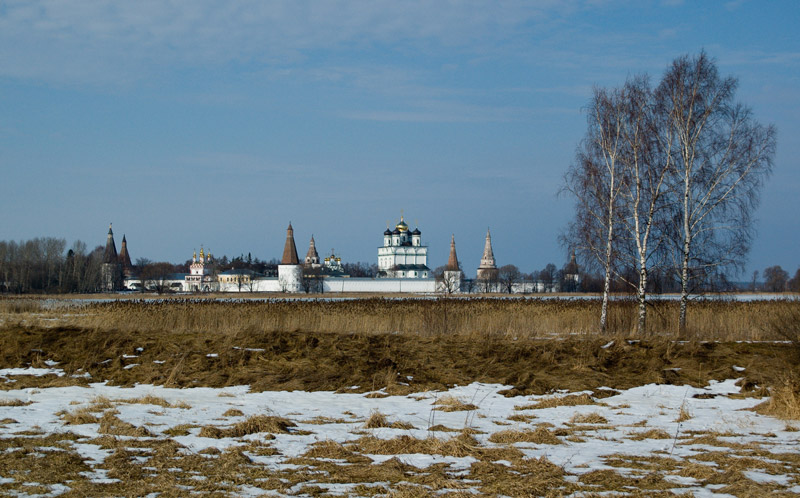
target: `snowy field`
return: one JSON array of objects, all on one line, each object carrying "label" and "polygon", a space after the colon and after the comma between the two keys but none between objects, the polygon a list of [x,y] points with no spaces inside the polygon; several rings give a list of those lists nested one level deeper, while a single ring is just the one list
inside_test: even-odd
[{"label": "snowy field", "polygon": [[[220,496],[312,496],[317,495],[386,496],[569,496],[642,494],[664,496],[792,496],[800,493],[800,424],[762,416],[749,409],[765,399],[742,396],[733,379],[699,388],[668,385],[646,385],[621,392],[605,389],[581,393],[507,397],[498,393],[509,386],[476,383],[442,392],[423,392],[391,397],[384,393],[310,392],[249,392],[248,387],[173,389],[147,385],[124,388],[98,383],[83,387],[35,388],[0,391],[0,494],[11,496],[179,496],[193,494]],[[53,363],[50,368],[0,370],[0,381],[11,382],[23,375],[64,375]]]}]

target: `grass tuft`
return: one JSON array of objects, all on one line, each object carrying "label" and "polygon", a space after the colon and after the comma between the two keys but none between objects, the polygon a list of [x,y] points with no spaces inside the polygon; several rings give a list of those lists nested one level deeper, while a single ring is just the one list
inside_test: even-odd
[{"label": "grass tuft", "polygon": [[224,429],[213,426],[203,426],[200,431],[199,436],[211,438],[238,438],[250,434],[262,433],[279,434],[288,434],[290,427],[296,427],[296,424],[290,420],[282,417],[262,415],[254,415],[230,428]]},{"label": "grass tuft", "polygon": [[543,399],[533,404],[518,406],[515,407],[516,410],[530,410],[551,408],[563,406],[593,405],[598,404],[589,394],[582,393],[564,396],[552,397]]},{"label": "grass tuft", "polygon": [[570,421],[570,423],[577,424],[607,424],[608,420],[597,412],[586,414],[578,414],[574,415]]},{"label": "grass tuft", "polygon": [[391,425],[385,415],[377,411],[373,411],[362,427],[369,429],[388,427]]},{"label": "grass tuft", "polygon": [[101,420],[93,414],[90,407],[83,407],[71,412],[62,412],[60,415],[61,417],[67,425],[78,425],[98,423]]},{"label": "grass tuft", "polygon": [[692,416],[686,405],[686,403],[683,403],[680,408],[678,418],[677,416],[676,422],[683,422],[692,418]]},{"label": "grass tuft", "polygon": [[13,398],[15,399],[6,399],[0,400],[0,407],[14,407],[27,406],[33,403],[32,401],[22,401],[24,400]]},{"label": "grass tuft", "polygon": [[176,408],[189,409],[192,407],[184,401],[180,401],[176,403],[170,403],[164,398],[151,395],[146,395],[146,396],[135,398],[119,400],[119,403],[134,404],[143,404],[159,406],[166,408]]},{"label": "grass tuft", "polygon": [[507,444],[523,442],[550,445],[558,445],[563,443],[555,434],[542,425],[534,430],[507,430],[496,432],[489,437],[489,441],[494,443]]},{"label": "grass tuft", "polygon": [[137,427],[118,418],[114,410],[110,410],[105,412],[99,420],[100,426],[98,432],[101,434],[105,434],[117,436],[144,437],[151,437],[152,435],[145,427]]},{"label": "grass tuft", "polygon": [[464,411],[478,410],[477,406],[471,403],[466,403],[452,395],[447,395],[440,398],[434,402],[435,410],[447,412]]},{"label": "grass tuft", "polygon": [[639,441],[647,439],[672,439],[672,436],[665,431],[660,429],[652,429],[647,431],[629,433],[628,439]]},{"label": "grass tuft", "polygon": [[766,401],[761,403],[753,408],[756,412],[765,415],[773,416],[780,419],[787,420],[800,420],[800,383],[791,378],[785,378],[781,385],[772,389],[770,398]]}]

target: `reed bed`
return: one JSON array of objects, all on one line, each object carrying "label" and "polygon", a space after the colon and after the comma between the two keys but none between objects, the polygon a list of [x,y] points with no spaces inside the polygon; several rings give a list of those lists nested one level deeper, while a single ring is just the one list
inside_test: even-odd
[{"label": "reed bed", "polygon": [[341,390],[376,391],[369,396],[383,396],[481,381],[510,385],[509,396],[523,393],[546,394],[559,389],[594,390],[600,387],[625,388],[652,382],[703,385],[709,380],[744,377],[743,391],[756,393],[779,383],[779,377],[789,371],[797,373],[800,345],[779,334],[775,324],[790,323],[800,305],[797,301],[697,302],[690,309],[690,331],[683,336],[676,335],[678,302],[656,302],[651,309],[648,333],[639,338],[633,331],[634,302],[613,302],[609,332],[600,335],[595,328],[600,303],[592,300],[462,299],[400,299],[235,301],[172,299],[161,301],[115,301],[0,314],[0,367],[49,367],[54,364],[68,375],[22,376],[0,384],[0,389],[78,385],[105,380],[118,385],[146,383],[177,387],[247,385],[256,390]]},{"label": "reed bed", "polygon": [[[399,333],[426,336],[450,334],[475,337],[502,336],[518,339],[545,338],[598,333],[599,301],[586,299],[553,299],[549,300],[484,298],[398,299],[369,298],[343,301],[315,300],[227,301],[192,299],[172,299],[152,301],[130,300],[101,302],[59,310],[57,324],[96,330],[135,332],[190,332],[237,333],[244,331],[263,332],[325,332],[370,334]],[[682,336],[678,335],[678,301],[654,301],[649,309],[647,336],[654,336],[715,341],[750,341],[786,339],[773,324],[794,323],[800,311],[800,302],[789,300],[763,301],[744,301],[705,300],[691,303],[688,314],[689,327]],[[629,299],[612,302],[606,335],[634,337],[636,325],[636,304]],[[50,312],[35,313],[29,320],[52,320]]]}]

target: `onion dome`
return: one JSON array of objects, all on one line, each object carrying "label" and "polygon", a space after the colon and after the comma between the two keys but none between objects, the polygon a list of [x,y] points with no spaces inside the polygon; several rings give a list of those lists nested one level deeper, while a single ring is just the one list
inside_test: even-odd
[{"label": "onion dome", "polygon": [[392,234],[392,232],[387,226],[387,228],[384,233],[384,235],[388,235],[387,236]]},{"label": "onion dome", "polygon": [[413,235],[421,235],[421,233],[418,228],[416,228],[410,233]]},{"label": "onion dome", "polygon": [[399,235],[401,233],[400,230],[401,229],[396,228],[395,229],[392,233],[394,235]]},{"label": "onion dome", "polygon": [[396,225],[396,229],[400,231],[400,232],[404,232],[408,231],[408,226],[404,221],[403,216],[401,216],[401,218],[400,222]]}]

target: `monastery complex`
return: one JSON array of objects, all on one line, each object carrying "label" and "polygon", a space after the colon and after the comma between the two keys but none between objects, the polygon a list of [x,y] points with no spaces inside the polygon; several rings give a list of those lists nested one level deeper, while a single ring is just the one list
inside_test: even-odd
[{"label": "monastery complex", "polygon": [[[352,278],[344,272],[341,260],[333,254],[321,261],[312,235],[307,254],[303,260],[299,259],[292,224],[288,225],[282,256],[275,275],[261,275],[249,270],[222,269],[217,265],[211,253],[201,248],[199,255],[194,252],[188,273],[173,273],[154,276],[137,275],[132,264],[124,235],[122,240],[121,251],[117,253],[111,226],[108,231],[102,269],[103,287],[107,291],[153,289],[157,287],[173,292],[281,292],[296,293],[305,292],[328,293],[418,293],[427,294],[441,292],[454,293],[463,292],[465,279],[458,262],[454,235],[451,239],[448,261],[441,275],[434,276],[427,263],[428,247],[423,244],[420,229],[411,229],[402,217],[392,230],[387,228],[383,235],[383,245],[377,248],[378,275],[373,278]],[[475,283],[480,283],[482,291],[499,291],[498,271],[493,252],[490,233],[487,229],[483,254],[478,268]],[[525,288],[523,284],[517,284],[516,292],[543,292],[550,289],[537,289],[535,283],[528,283],[533,288]]]}]

